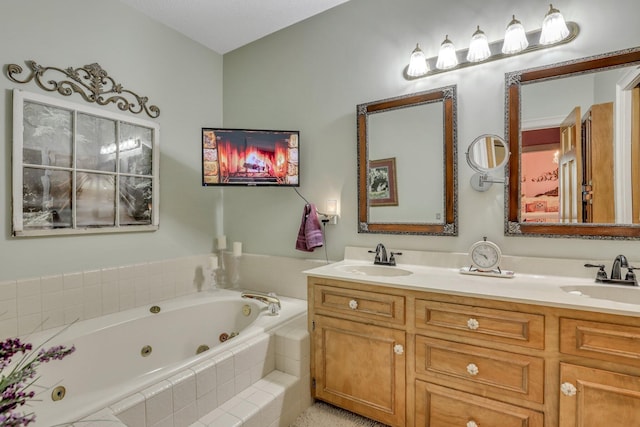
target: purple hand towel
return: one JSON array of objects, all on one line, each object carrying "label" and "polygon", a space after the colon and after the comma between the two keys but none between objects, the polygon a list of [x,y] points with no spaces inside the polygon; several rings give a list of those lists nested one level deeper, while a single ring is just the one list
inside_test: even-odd
[{"label": "purple hand towel", "polygon": [[323,236],[320,222],[318,218],[316,209],[314,204],[307,204],[304,208],[301,223],[296,242],[296,249],[301,251],[312,252],[317,247],[323,247]]}]

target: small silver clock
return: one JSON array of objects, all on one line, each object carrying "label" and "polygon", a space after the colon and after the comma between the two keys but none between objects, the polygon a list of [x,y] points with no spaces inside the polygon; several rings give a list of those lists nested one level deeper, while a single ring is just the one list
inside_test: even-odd
[{"label": "small silver clock", "polygon": [[482,240],[474,243],[469,250],[469,255],[472,267],[480,271],[485,272],[497,270],[500,271],[500,265],[502,254],[498,245],[488,240],[485,236]]}]

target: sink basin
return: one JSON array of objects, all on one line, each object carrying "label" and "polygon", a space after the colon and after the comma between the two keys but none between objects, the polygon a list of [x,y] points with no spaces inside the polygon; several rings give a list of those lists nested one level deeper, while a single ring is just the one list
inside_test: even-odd
[{"label": "sink basin", "polygon": [[567,293],[580,296],[632,304],[640,304],[640,287],[626,287],[611,285],[595,285],[591,286],[562,286],[561,289]]},{"label": "sink basin", "polygon": [[390,277],[405,276],[413,274],[411,271],[400,268],[393,266],[365,265],[347,265],[343,266],[340,266],[339,269],[345,272],[362,275],[371,276],[379,276]]}]

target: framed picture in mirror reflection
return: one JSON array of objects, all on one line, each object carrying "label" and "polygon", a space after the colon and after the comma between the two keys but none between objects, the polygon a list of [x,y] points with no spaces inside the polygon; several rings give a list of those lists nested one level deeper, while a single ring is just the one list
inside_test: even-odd
[{"label": "framed picture in mirror reflection", "polygon": [[373,160],[369,161],[369,183],[368,196],[371,207],[384,206],[398,206],[395,157],[383,159]]}]

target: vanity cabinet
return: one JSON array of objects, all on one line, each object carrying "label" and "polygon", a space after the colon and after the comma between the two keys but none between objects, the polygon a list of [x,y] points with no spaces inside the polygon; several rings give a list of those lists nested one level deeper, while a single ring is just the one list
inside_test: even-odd
[{"label": "vanity cabinet", "polygon": [[415,378],[416,392],[415,409],[417,426],[484,426],[489,425],[542,427],[544,423],[543,407],[544,399],[544,359],[540,353],[544,348],[544,315],[498,308],[487,302],[471,305],[448,302],[446,296],[425,293],[416,297],[415,304]]},{"label": "vanity cabinet", "polygon": [[570,318],[560,318],[560,352],[578,358],[569,363],[561,363],[560,372],[560,385],[559,427],[599,427],[606,419],[606,424],[611,426],[640,427],[640,379],[636,370],[640,363],[640,326]]},{"label": "vanity cabinet", "polygon": [[637,317],[495,299],[340,280],[310,276],[308,280],[309,327],[312,335],[311,362],[312,396],[392,426],[445,427],[451,426],[474,427],[599,427],[603,425],[640,427],[640,324]]},{"label": "vanity cabinet", "polygon": [[311,364],[313,397],[371,418],[392,426],[405,426],[406,359],[405,352],[406,345],[404,296],[378,292],[369,292],[341,287],[337,282],[330,286],[319,284],[310,284],[309,290],[310,314],[310,326],[312,338]]}]

